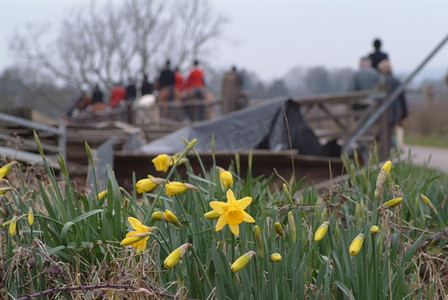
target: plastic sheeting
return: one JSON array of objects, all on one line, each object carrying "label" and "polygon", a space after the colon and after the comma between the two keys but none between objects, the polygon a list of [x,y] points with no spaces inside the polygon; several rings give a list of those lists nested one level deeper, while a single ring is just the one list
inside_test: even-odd
[{"label": "plastic sheeting", "polygon": [[334,141],[328,145],[321,145],[317,137],[303,119],[300,110],[300,105],[294,101],[283,98],[276,98],[260,104],[251,106],[241,110],[230,113],[216,119],[204,121],[181,129],[147,144],[136,150],[146,153],[175,153],[183,151],[185,147],[182,137],[190,141],[194,139],[198,140],[195,146],[198,151],[211,151],[212,136],[214,136],[216,151],[232,151],[256,149],[282,150],[289,149],[289,141],[291,136],[292,148],[298,150],[300,154],[307,154],[327,156],[337,156],[341,153],[339,147]]}]

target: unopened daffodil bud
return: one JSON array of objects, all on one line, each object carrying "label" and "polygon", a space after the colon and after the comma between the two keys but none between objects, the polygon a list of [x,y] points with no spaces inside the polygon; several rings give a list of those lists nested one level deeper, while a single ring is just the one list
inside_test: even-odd
[{"label": "unopened daffodil bud", "polygon": [[364,234],[361,233],[353,240],[349,248],[349,251],[350,255],[354,256],[359,253],[362,248],[364,240]]},{"label": "unopened daffodil bud", "polygon": [[98,192],[97,198],[98,196],[98,200],[100,200],[107,194],[107,190],[108,189],[104,190],[99,193]]},{"label": "unopened daffodil bud", "polygon": [[400,197],[398,198],[394,198],[384,203],[383,206],[378,208],[378,212],[382,207],[387,208],[392,208],[398,205],[402,202],[403,199]]},{"label": "unopened daffodil bud", "polygon": [[289,212],[288,213],[288,227],[292,242],[295,243],[297,239],[295,223],[294,216],[291,211]]},{"label": "unopened daffodil bud", "polygon": [[222,185],[226,188],[232,185],[233,185],[233,176],[231,172],[223,169],[219,167],[216,168],[218,168],[219,176],[220,181]]},{"label": "unopened daffodil bud", "polygon": [[204,214],[204,217],[208,219],[217,219],[222,215],[220,214],[214,210],[213,210],[211,211],[210,211]]},{"label": "unopened daffodil bud", "polygon": [[33,211],[31,207],[29,207],[28,212],[27,219],[28,217],[28,222],[30,226],[33,225],[34,221],[34,216]]},{"label": "unopened daffodil bud", "polygon": [[182,226],[179,221],[175,214],[171,211],[169,210],[165,210],[164,215],[165,220],[171,223],[180,227]]},{"label": "unopened daffodil bud", "polygon": [[391,161],[387,161],[382,167],[378,175],[376,183],[375,196],[379,196],[378,195],[382,189],[382,187],[385,182],[386,181],[391,169],[392,164]]},{"label": "unopened daffodil bud", "polygon": [[164,179],[150,176],[147,177],[149,178],[145,178],[140,180],[136,183],[137,192],[140,193],[146,193],[151,191],[157,187],[157,185],[162,184],[164,183]]},{"label": "unopened daffodil bud", "polygon": [[282,223],[276,222],[274,224],[274,228],[276,232],[279,236],[283,236],[283,228],[281,224]]},{"label": "unopened daffodil bud", "polygon": [[264,255],[263,240],[262,236],[261,231],[258,225],[255,225],[254,228],[254,235],[257,247],[257,252],[260,257],[263,257]]},{"label": "unopened daffodil bud", "polygon": [[421,195],[420,193],[421,198],[426,205],[431,208],[436,215],[438,214],[438,211],[437,210],[431,201],[428,197],[421,193]]},{"label": "unopened daffodil bud", "polygon": [[282,258],[281,254],[277,253],[273,253],[272,255],[271,253],[271,260],[274,262],[278,262],[282,260]]},{"label": "unopened daffodil bud", "polygon": [[328,230],[329,221],[325,221],[324,223],[320,225],[318,229],[317,229],[315,233],[314,238],[315,241],[319,241],[323,239],[326,234]]},{"label": "unopened daffodil bud", "polygon": [[165,214],[161,211],[154,211],[152,215],[152,219],[155,220],[162,220],[164,215]]},{"label": "unopened daffodil bud", "polygon": [[195,186],[187,183],[175,182],[171,182],[165,185],[167,195],[172,195],[179,194],[183,193],[188,190],[197,190],[199,189]]},{"label": "unopened daffodil bud", "polygon": [[13,161],[9,163],[0,168],[0,178],[4,178],[7,175],[11,168],[14,163],[18,163],[15,161]]},{"label": "unopened daffodil bud", "polygon": [[192,245],[188,243],[185,243],[178,248],[176,249],[168,255],[168,256],[164,261],[164,267],[167,269],[169,269],[175,266],[180,260],[184,255],[189,247],[193,246]]},{"label": "unopened daffodil bud", "polygon": [[379,231],[380,230],[378,226],[374,225],[370,227],[370,232],[373,234],[377,234]]},{"label": "unopened daffodil bud", "polygon": [[255,252],[253,251],[249,251],[238,258],[231,266],[231,270],[234,272],[240,271],[240,270],[244,268],[255,254]]}]

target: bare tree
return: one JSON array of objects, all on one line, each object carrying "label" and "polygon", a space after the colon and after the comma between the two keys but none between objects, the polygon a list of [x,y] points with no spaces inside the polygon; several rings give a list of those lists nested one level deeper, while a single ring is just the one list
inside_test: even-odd
[{"label": "bare tree", "polygon": [[154,74],[157,67],[169,57],[177,64],[182,64],[200,55],[206,55],[208,50],[207,46],[221,34],[226,19],[219,14],[215,15],[206,0],[187,0],[168,2],[161,0],[131,0],[117,4],[110,3],[100,8],[92,1],[89,7],[80,8],[65,18],[56,37],[48,43],[43,42],[51,32],[44,25],[17,35],[12,43],[12,49],[23,57],[27,63],[47,72],[67,84],[77,87],[86,84],[99,83],[105,87],[111,87],[114,82],[124,80],[142,73]]}]

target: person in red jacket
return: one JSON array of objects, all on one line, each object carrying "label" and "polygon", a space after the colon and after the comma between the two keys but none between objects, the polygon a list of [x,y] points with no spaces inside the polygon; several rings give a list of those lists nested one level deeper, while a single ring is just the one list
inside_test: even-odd
[{"label": "person in red jacket", "polygon": [[110,99],[109,106],[113,108],[114,107],[116,107],[122,100],[126,98],[126,92],[125,88],[120,84],[122,83],[117,83],[111,91],[110,95]]},{"label": "person in red jacket", "polygon": [[174,72],[175,81],[174,85],[176,89],[180,92],[183,90],[184,86],[184,79],[181,73],[180,72],[178,67],[177,66]]},{"label": "person in red jacket", "polygon": [[203,70],[198,67],[199,63],[198,60],[194,60],[194,65],[188,76],[187,80],[186,87],[187,90],[193,87],[204,87],[204,75]]}]

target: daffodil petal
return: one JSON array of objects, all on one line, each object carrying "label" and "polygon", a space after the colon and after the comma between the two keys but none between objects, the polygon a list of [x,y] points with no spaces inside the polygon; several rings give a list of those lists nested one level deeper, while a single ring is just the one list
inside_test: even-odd
[{"label": "daffodil petal", "polygon": [[221,215],[218,220],[216,225],[215,230],[218,231],[222,229],[227,223],[227,221],[225,215]]},{"label": "daffodil petal", "polygon": [[252,201],[252,197],[245,197],[241,199],[236,201],[236,207],[242,210],[243,210],[248,206],[249,206]]},{"label": "daffodil petal", "polygon": [[223,202],[217,201],[213,201],[209,203],[210,207],[218,213],[222,215],[223,214],[224,214],[228,207],[228,204]]},{"label": "daffodil petal", "polygon": [[229,189],[227,192],[227,201],[228,199],[227,204],[230,206],[234,206],[236,202],[236,201],[233,191]]},{"label": "daffodil petal", "polygon": [[149,238],[149,236],[146,237],[141,240],[136,248],[136,253],[138,253],[142,251],[146,248],[147,242]]},{"label": "daffodil petal", "polygon": [[146,231],[146,226],[141,223],[138,219],[132,217],[128,217],[128,220],[132,227],[136,230],[142,230]]},{"label": "daffodil petal", "polygon": [[239,226],[237,225],[229,225],[229,226],[231,230],[234,235],[239,235]]},{"label": "daffodil petal", "polygon": [[242,210],[243,216],[243,221],[246,222],[250,223],[254,223],[255,221],[252,216],[250,216],[247,212],[243,211]]},{"label": "daffodil petal", "polygon": [[140,231],[130,231],[132,232],[128,232],[126,235],[126,237],[133,236],[138,234],[142,232]]}]

